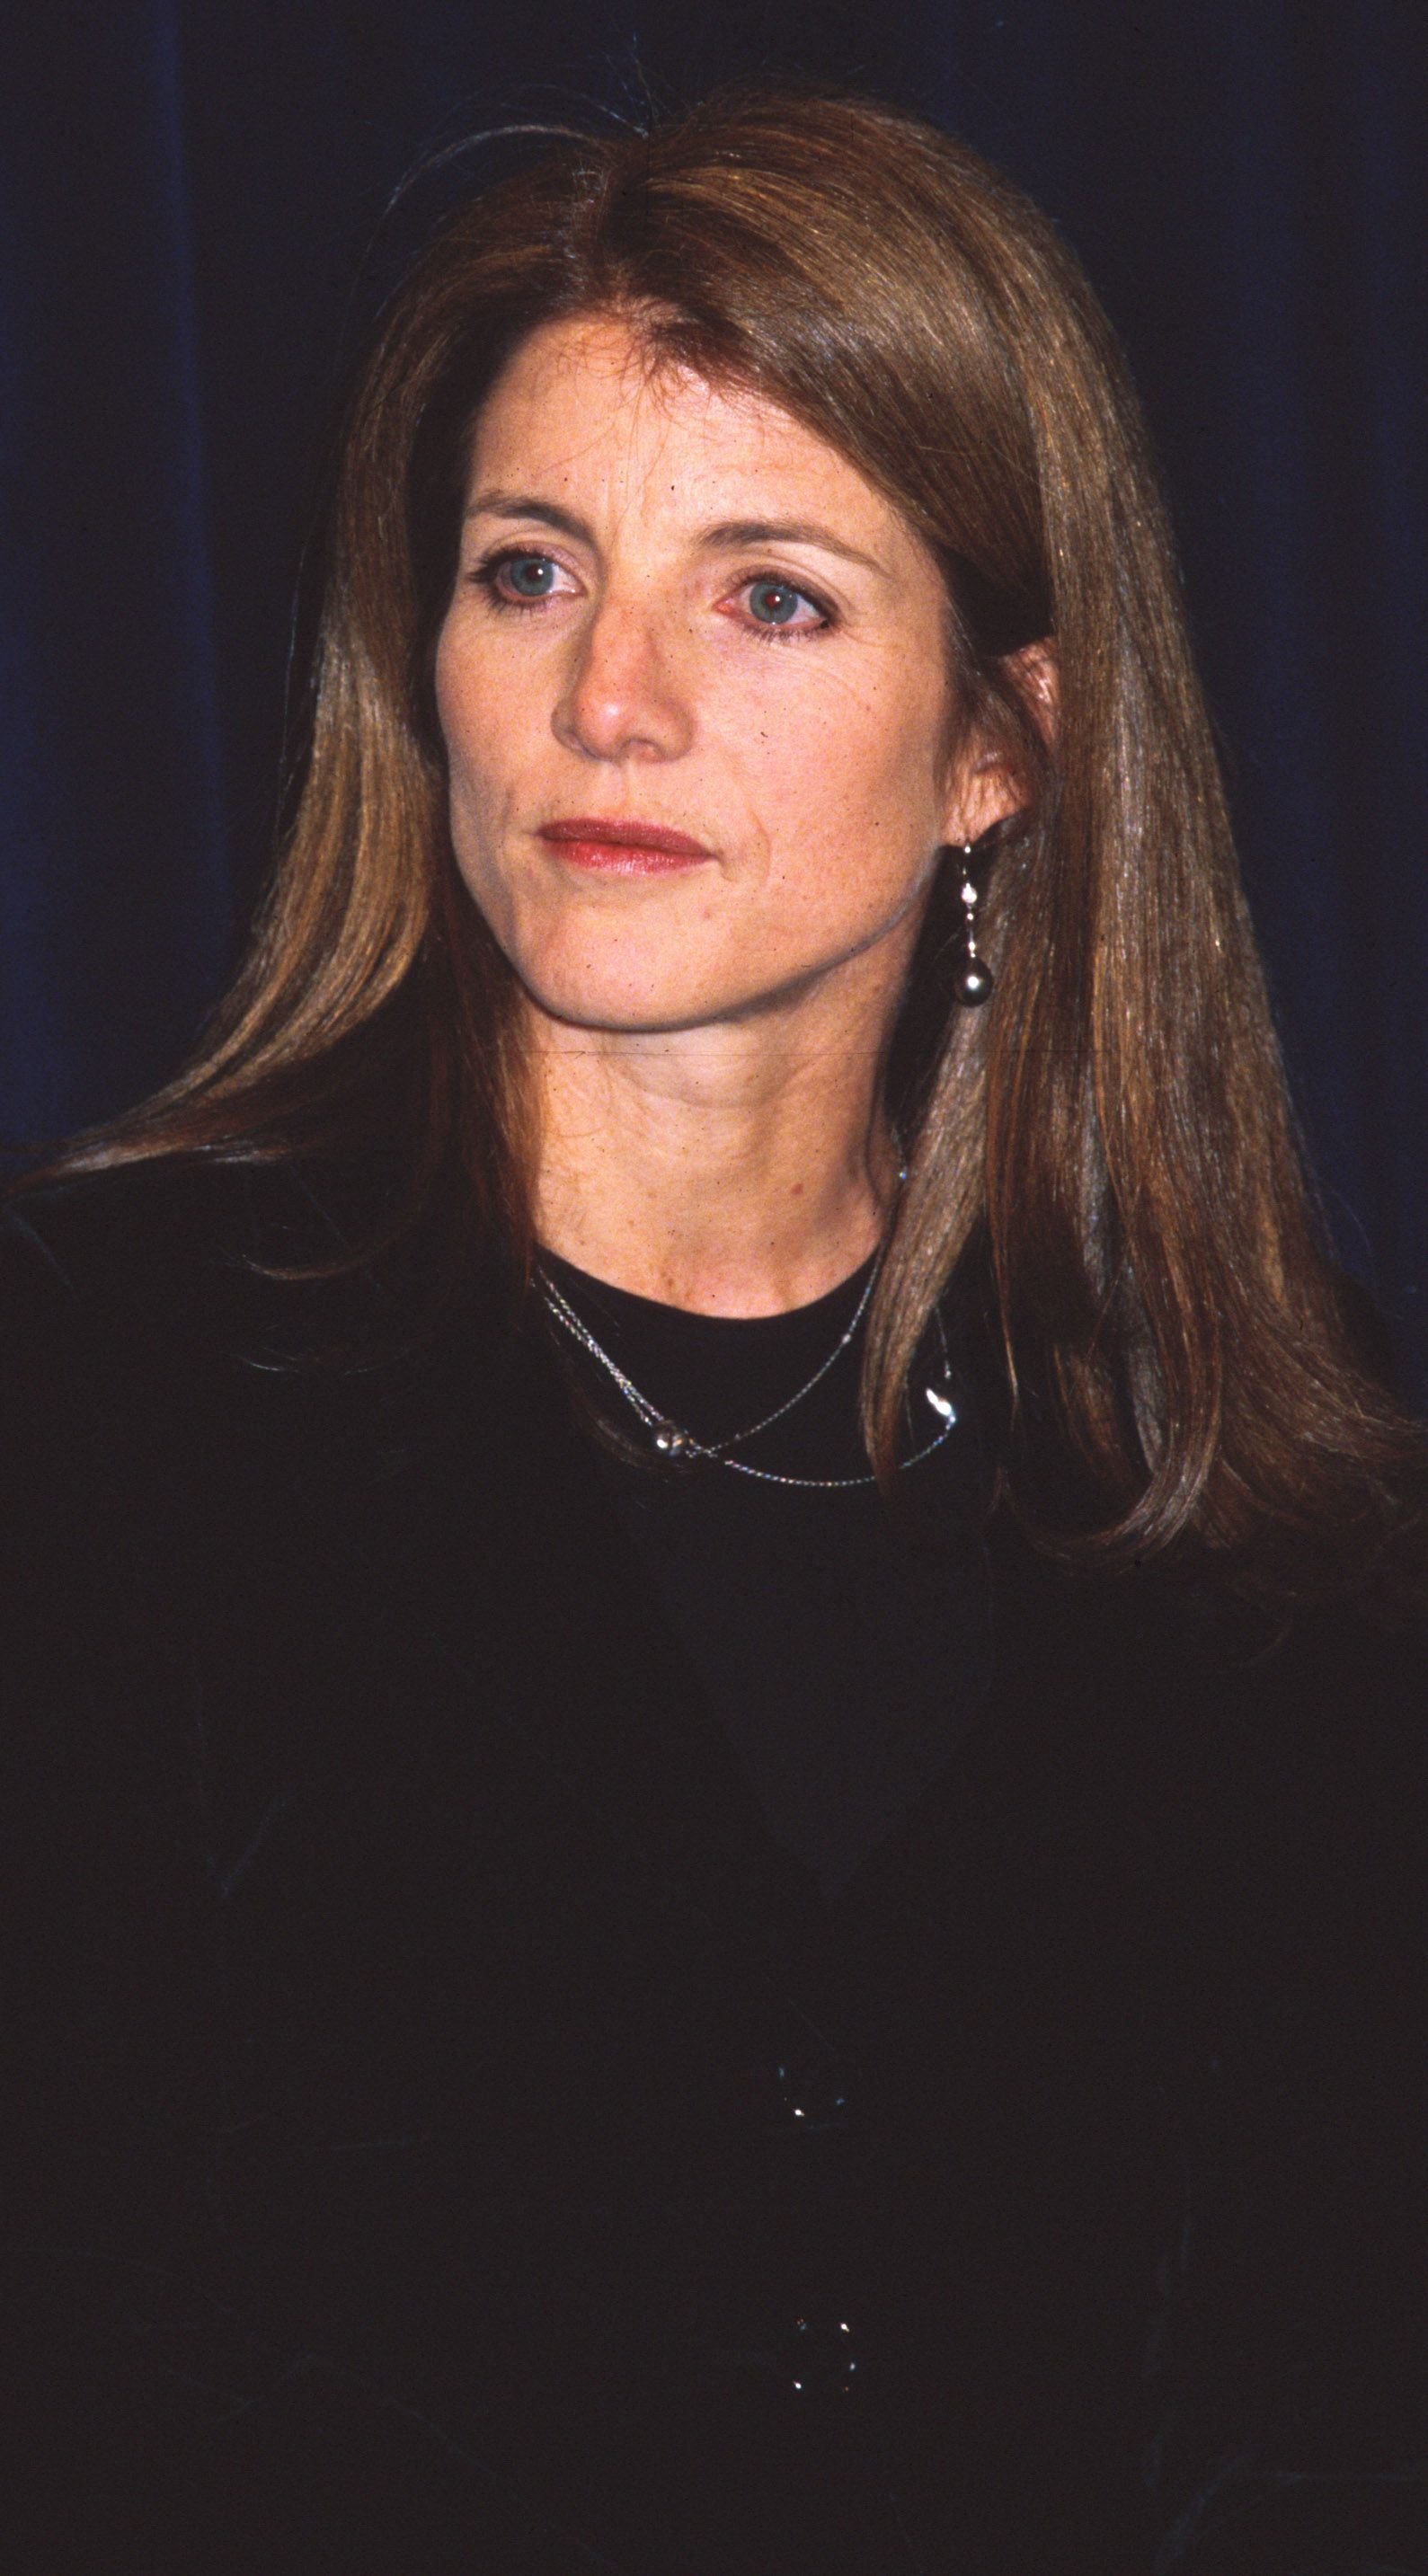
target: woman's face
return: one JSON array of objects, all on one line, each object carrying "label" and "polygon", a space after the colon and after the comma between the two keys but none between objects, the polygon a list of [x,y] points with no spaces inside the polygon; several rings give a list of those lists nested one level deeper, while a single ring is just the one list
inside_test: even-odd
[{"label": "woman's face", "polygon": [[649,372],[631,332],[611,318],[546,325],[523,345],[495,386],[477,425],[457,583],[438,643],[436,694],[450,762],[452,834],[462,877],[537,1006],[563,1021],[620,1032],[684,1029],[779,1007],[881,950],[892,992],[911,949],[938,845],[983,827],[988,788],[948,768],[949,690],[944,594],[933,558],[888,502],[825,442],[770,403],[678,371]]}]

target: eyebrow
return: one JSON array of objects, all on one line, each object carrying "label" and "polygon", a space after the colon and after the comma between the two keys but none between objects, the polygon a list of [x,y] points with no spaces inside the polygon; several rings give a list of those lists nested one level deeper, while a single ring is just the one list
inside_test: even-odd
[{"label": "eyebrow", "polygon": [[[885,577],[887,567],[817,522],[751,519],[721,522],[704,529],[697,538],[701,547],[710,552],[732,551],[769,544],[788,543],[813,546]],[[553,502],[536,496],[494,491],[477,495],[464,514],[467,521],[481,516],[512,520],[536,520],[584,543],[593,543],[592,531],[582,519]]]},{"label": "eyebrow", "polygon": [[476,496],[464,513],[464,522],[484,516],[513,520],[536,519],[582,542],[591,542],[591,532],[584,522],[555,503],[532,496],[493,491]]},{"label": "eyebrow", "polygon": [[768,544],[789,543],[812,546],[882,575],[887,568],[872,556],[850,544],[819,523],[807,521],[742,520],[721,523],[703,531],[700,542],[711,551],[734,550]]}]

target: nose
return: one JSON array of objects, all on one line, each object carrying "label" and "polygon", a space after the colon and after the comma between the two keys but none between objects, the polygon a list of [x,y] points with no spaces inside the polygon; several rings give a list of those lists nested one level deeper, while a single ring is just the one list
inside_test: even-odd
[{"label": "nose", "polygon": [[677,641],[659,612],[637,601],[607,599],[599,603],[582,632],[553,715],[553,729],[563,746],[604,761],[673,759],[691,745],[695,714],[686,681],[678,670]]}]

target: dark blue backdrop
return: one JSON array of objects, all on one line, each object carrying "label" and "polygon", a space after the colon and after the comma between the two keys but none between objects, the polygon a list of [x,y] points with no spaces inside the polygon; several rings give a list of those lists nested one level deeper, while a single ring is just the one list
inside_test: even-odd
[{"label": "dark blue backdrop", "polygon": [[1423,712],[1428,608],[1428,297],[1428,8],[1423,0],[886,0],[728,0],[701,23],[681,0],[536,0],[523,12],[429,0],[64,0],[31,21],[0,88],[0,348],[6,568],[0,615],[0,758],[4,819],[0,1137],[36,1139],[118,1108],[161,1078],[190,1040],[227,967],[272,832],[296,576],[343,369],[427,196],[382,222],[391,188],[416,157],[516,106],[557,115],[573,91],[616,105],[756,69],[848,77],[914,102],[999,160],[1062,221],[1127,339],[1165,459],[1193,611],[1296,1092],[1346,1260],[1387,1300],[1405,1366],[1428,1387],[1428,723]]}]

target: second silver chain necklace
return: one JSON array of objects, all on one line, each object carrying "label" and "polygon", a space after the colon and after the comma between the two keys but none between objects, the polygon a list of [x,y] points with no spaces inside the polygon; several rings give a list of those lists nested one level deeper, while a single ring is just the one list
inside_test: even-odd
[{"label": "second silver chain necklace", "polygon": [[[870,1303],[882,1264],[874,1262],[852,1318],[825,1360],[794,1394],[754,1423],[720,1441],[705,1442],[659,1410],[610,1355],[543,1268],[537,1274],[547,1309],[570,1337],[606,1372],[647,1432],[657,1456],[671,1464],[707,1462],[762,1482],[810,1490],[844,1490],[874,1485],[878,1479],[870,1473],[852,1477],[826,1478],[796,1476],[761,1468],[730,1454],[777,1423],[813,1392],[853,1340]],[[943,1425],[931,1440],[898,1465],[905,1471],[940,1449],[957,1423],[956,1407],[946,1389],[951,1373],[940,1313],[937,1320],[942,1349],[942,1388],[926,1385],[922,1392]]]}]

